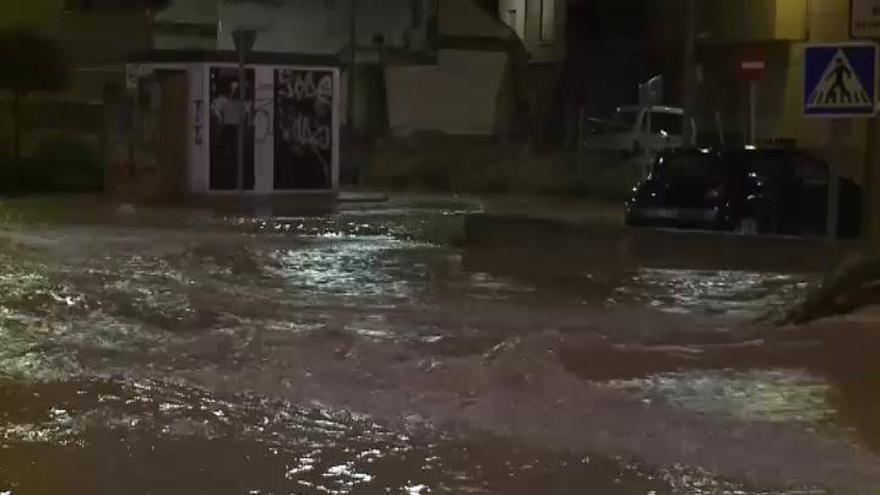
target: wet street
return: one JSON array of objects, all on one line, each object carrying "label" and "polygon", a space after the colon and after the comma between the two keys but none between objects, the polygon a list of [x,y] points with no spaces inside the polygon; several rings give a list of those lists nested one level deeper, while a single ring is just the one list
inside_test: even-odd
[{"label": "wet street", "polygon": [[[776,326],[775,318],[814,285],[836,260],[763,266],[775,247],[714,238],[708,241],[743,263],[719,263],[719,249],[686,236],[631,239],[625,230],[601,229],[602,245],[545,238],[530,245],[471,245],[466,236],[466,216],[484,209],[480,201],[408,198],[384,203],[343,205],[335,212],[258,218],[160,212],[148,222],[113,210],[95,216],[82,211],[43,221],[4,203],[0,236],[0,494],[427,494],[431,493],[709,495],[880,494],[880,318],[837,318],[800,327]],[[776,250],[789,261],[816,255],[816,250],[789,242]]]}]

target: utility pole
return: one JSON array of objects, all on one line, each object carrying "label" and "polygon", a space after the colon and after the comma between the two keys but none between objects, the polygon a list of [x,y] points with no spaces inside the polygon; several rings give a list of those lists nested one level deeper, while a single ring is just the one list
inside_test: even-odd
[{"label": "utility pole", "polygon": [[826,236],[830,239],[836,239],[838,231],[840,212],[840,172],[838,164],[846,160],[846,147],[845,142],[852,131],[852,126],[849,120],[837,118],[831,120],[830,127],[830,137],[829,150],[831,159],[828,163],[826,225]]},{"label": "utility pole", "polygon": [[682,104],[684,112],[683,124],[685,131],[683,136],[685,145],[694,145],[696,141],[696,129],[690,124],[694,119],[695,72],[696,68],[695,45],[697,25],[696,0],[683,0],[685,4],[685,28],[682,89]]},{"label": "utility pole", "polygon": [[752,79],[749,83],[749,144],[753,145],[757,145],[757,81]]},{"label": "utility pole", "polygon": [[354,117],[355,105],[355,81],[357,45],[357,26],[358,0],[351,0],[349,15],[349,66],[347,84],[347,100],[346,131],[348,143],[347,149],[349,174],[350,179],[354,179],[356,175],[354,162],[355,148],[355,121]]}]

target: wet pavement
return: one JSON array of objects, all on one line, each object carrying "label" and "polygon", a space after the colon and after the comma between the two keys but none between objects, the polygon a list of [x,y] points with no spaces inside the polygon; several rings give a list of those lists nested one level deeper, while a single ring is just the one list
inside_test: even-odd
[{"label": "wet pavement", "polygon": [[[871,494],[880,492],[880,366],[874,356],[880,345],[880,326],[874,320],[829,320],[798,328],[774,326],[772,318],[820,280],[822,260],[814,244],[768,241],[753,245],[735,239],[637,235],[605,225],[576,237],[506,233],[526,240],[505,245],[467,242],[467,216],[484,208],[473,199],[408,197],[381,203],[343,205],[336,211],[284,216],[217,216],[195,211],[120,211],[95,204],[60,203],[63,216],[3,203],[0,231],[0,494],[89,494],[534,493],[671,494]],[[797,261],[772,270],[757,262],[774,249]],[[677,257],[667,251],[676,245],[689,247]]]}]

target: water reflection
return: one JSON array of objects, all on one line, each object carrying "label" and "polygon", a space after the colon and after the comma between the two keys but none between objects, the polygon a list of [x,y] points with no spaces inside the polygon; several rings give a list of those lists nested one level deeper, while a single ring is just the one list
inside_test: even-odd
[{"label": "water reflection", "polygon": [[[0,378],[0,472],[0,493],[63,493],[72,485],[87,493],[531,493],[687,494],[768,493],[693,466],[645,466],[636,459],[604,458],[602,452],[560,452],[551,445],[529,445],[518,437],[500,439],[472,431],[450,433],[374,422],[342,407],[312,406],[307,389],[294,404],[273,398],[292,383],[315,388],[340,385],[332,380],[290,381],[308,362],[338,380],[389,370],[388,380],[378,388],[352,387],[405,411],[406,401],[432,397],[445,406],[467,410],[471,386],[488,375],[503,400],[513,397],[524,410],[535,398],[522,392],[531,382],[571,390],[601,417],[614,416],[618,402],[603,404],[581,380],[542,360],[560,359],[551,350],[561,338],[579,339],[585,346],[607,350],[607,358],[636,377],[611,384],[612,394],[642,393],[717,417],[731,415],[744,421],[798,421],[811,425],[831,420],[836,404],[827,384],[810,373],[674,371],[639,377],[640,366],[623,355],[627,346],[651,347],[661,334],[670,341],[659,353],[697,354],[706,350],[668,330],[684,325],[701,338],[732,316],[753,316],[798,294],[809,277],[775,274],[640,269],[632,273],[602,266],[570,268],[550,254],[524,260],[485,252],[483,256],[423,240],[446,233],[449,224],[416,215],[376,219],[363,212],[340,217],[229,220],[220,231],[121,229],[35,229],[27,239],[14,232],[18,248],[0,248]],[[192,369],[218,379],[233,378],[236,391],[267,382],[265,395],[228,395],[193,387]],[[718,317],[704,326],[693,325],[692,315]],[[502,399],[492,407],[513,412]],[[743,337],[731,330],[724,338],[734,341]],[[609,297],[615,299],[613,312],[603,305]],[[413,365],[389,371],[397,361]],[[463,373],[442,376],[457,365]],[[406,389],[420,382],[433,387]],[[612,437],[605,446],[624,443]]]},{"label": "water reflection", "polygon": [[412,297],[426,292],[429,288],[425,262],[436,248],[431,246],[406,243],[388,238],[370,238],[366,239],[340,239],[333,242],[318,241],[305,248],[272,253],[271,258],[279,266],[273,272],[286,280],[290,288],[304,295],[339,296],[380,296],[391,299]]},{"label": "water reflection", "polygon": [[825,426],[835,417],[835,410],[829,402],[830,386],[826,380],[803,370],[755,370],[743,371],[703,370],[660,374],[634,379],[608,381],[607,386],[625,390],[646,398],[661,399],[680,407],[706,413],[732,416],[743,420],[782,423],[800,423],[809,427]]},{"label": "water reflection", "polygon": [[[71,486],[89,493],[388,493],[532,493],[545,488],[551,493],[578,493],[586,487],[602,489],[602,493],[685,493],[669,489],[662,477],[649,474],[645,467],[597,457],[583,462],[574,457],[527,448],[475,433],[473,438],[462,442],[430,431],[412,434],[399,434],[363,419],[320,409],[300,410],[286,403],[245,396],[223,399],[192,389],[159,382],[124,382],[112,381],[66,382],[27,386],[0,383],[0,417],[3,425],[0,439],[0,489],[21,493],[66,493]],[[685,490],[696,486],[686,481]]]},{"label": "water reflection", "polygon": [[801,275],[735,271],[710,271],[702,270],[641,268],[616,289],[616,297],[649,304],[662,311],[673,312],[699,312],[737,315],[751,317],[761,316],[774,309],[784,307],[798,298],[807,288],[809,282],[814,281],[815,277]]}]

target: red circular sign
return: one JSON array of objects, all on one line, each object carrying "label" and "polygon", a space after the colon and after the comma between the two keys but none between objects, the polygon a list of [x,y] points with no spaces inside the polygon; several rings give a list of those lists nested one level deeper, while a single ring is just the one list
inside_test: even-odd
[{"label": "red circular sign", "polygon": [[750,81],[754,81],[760,79],[765,71],[766,65],[764,60],[756,59],[742,59],[740,63],[739,69],[744,78]]}]

